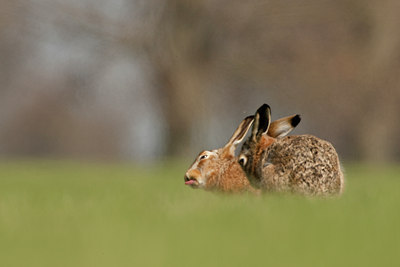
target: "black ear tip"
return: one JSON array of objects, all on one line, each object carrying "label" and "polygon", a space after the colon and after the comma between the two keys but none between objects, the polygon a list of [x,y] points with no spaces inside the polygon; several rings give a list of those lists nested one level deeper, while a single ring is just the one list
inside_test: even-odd
[{"label": "black ear tip", "polygon": [[292,126],[295,127],[300,123],[301,119],[300,115],[298,114],[292,118],[291,123]]},{"label": "black ear tip", "polygon": [[264,103],[263,105],[258,108],[257,113],[262,113],[260,114],[267,112],[265,111],[270,110],[270,106],[268,104]]},{"label": "black ear tip", "polygon": [[256,115],[257,119],[256,120],[258,119],[258,127],[257,134],[259,135],[267,131],[269,127],[270,123],[271,112],[270,107],[268,104],[264,104],[257,110]]},{"label": "black ear tip", "polygon": [[248,116],[243,120],[247,120],[245,121],[249,120],[253,120],[254,119],[254,115],[250,115],[252,116]]},{"label": "black ear tip", "polygon": [[265,103],[260,107],[266,108],[270,108],[271,107],[267,104]]}]

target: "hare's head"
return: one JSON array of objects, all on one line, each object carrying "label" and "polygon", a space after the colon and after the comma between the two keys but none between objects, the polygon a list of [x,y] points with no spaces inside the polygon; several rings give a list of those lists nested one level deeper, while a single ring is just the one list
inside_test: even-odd
[{"label": "hare's head", "polygon": [[253,176],[264,152],[276,139],[286,136],[289,133],[298,125],[301,119],[299,115],[294,115],[279,119],[271,123],[271,110],[268,104],[263,104],[255,113],[251,135],[243,144],[239,157],[239,163],[249,176]]},{"label": "hare's head", "polygon": [[239,191],[246,191],[250,185],[244,172],[239,164],[235,155],[235,150],[237,146],[244,138],[254,120],[254,116],[249,116],[243,120],[226,145],[222,148],[211,150],[202,151],[195,160],[185,174],[184,178],[185,184],[190,186],[193,188],[202,188],[208,190],[228,191],[232,192]]}]

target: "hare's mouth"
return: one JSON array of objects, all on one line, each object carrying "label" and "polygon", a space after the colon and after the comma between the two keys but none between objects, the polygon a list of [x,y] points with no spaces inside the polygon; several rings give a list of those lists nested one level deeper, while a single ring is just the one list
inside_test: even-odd
[{"label": "hare's mouth", "polygon": [[189,177],[185,176],[184,178],[185,182],[185,185],[187,185],[191,186],[195,188],[199,186],[200,184],[197,179],[193,178],[194,177]]}]

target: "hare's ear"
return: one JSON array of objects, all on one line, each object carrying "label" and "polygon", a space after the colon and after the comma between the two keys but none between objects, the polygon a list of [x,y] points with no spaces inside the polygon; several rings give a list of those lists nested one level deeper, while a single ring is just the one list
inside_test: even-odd
[{"label": "hare's ear", "polygon": [[268,130],[268,135],[275,138],[280,138],[285,136],[291,132],[300,122],[301,120],[300,115],[296,114],[298,115],[294,115],[282,118],[272,122]]},{"label": "hare's ear", "polygon": [[270,125],[271,119],[271,110],[269,106],[270,105],[264,104],[256,111],[254,122],[254,124],[252,129],[252,133],[251,137],[253,141],[257,141],[260,136],[264,133],[267,133],[268,130]]},{"label": "hare's ear", "polygon": [[248,116],[242,121],[224,148],[229,150],[229,154],[233,155],[237,145],[243,140],[247,133],[254,120],[254,116]]}]

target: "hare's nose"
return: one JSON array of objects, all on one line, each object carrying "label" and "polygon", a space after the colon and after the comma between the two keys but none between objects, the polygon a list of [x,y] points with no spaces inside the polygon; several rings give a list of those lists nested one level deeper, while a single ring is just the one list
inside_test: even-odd
[{"label": "hare's nose", "polygon": [[197,178],[196,173],[195,171],[189,171],[185,173],[184,177],[184,181],[187,182],[192,180],[196,180],[197,182]]},{"label": "hare's nose", "polygon": [[189,170],[188,172],[186,172],[184,176],[184,180],[185,182],[193,179],[193,176]]},{"label": "hare's nose", "polygon": [[201,176],[201,174],[199,170],[197,169],[191,169],[189,170],[188,170],[185,174],[184,178],[185,182],[191,180],[198,180]]},{"label": "hare's nose", "polygon": [[184,177],[184,180],[185,182],[190,180],[188,174],[186,173]]}]

